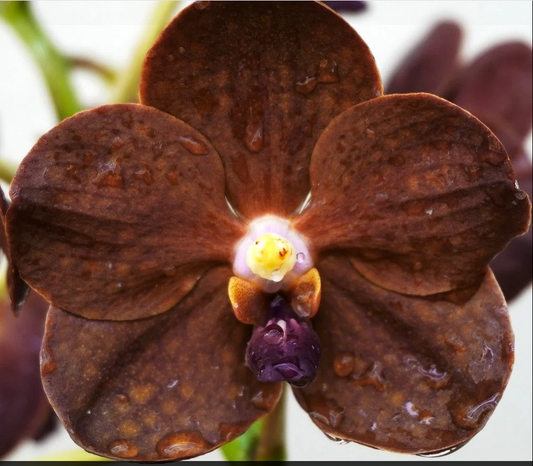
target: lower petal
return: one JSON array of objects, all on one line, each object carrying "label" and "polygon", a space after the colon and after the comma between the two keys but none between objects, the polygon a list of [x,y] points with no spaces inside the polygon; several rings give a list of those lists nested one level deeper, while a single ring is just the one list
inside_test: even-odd
[{"label": "lower petal", "polygon": [[319,266],[323,284],[322,306],[313,322],[322,343],[323,357],[317,378],[310,386],[295,391],[298,400],[317,425],[327,434],[382,449],[412,454],[444,450],[464,443],[482,429],[501,398],[509,377],[513,361],[513,335],[505,302],[492,273],[488,271],[481,286],[427,297],[411,297],[384,290],[367,281],[345,259],[330,257]]},{"label": "lower petal", "polygon": [[227,295],[227,283],[232,273],[224,267],[209,271],[187,297],[166,313],[147,319],[126,322],[92,321],[52,308],[49,314],[42,354],[42,372],[45,389],[56,411],[75,442],[90,452],[118,460],[153,461],[168,461],[193,457],[208,452],[244,433],[251,424],[271,410],[280,396],[281,384],[261,384],[245,365],[245,349],[252,329],[235,320]]}]

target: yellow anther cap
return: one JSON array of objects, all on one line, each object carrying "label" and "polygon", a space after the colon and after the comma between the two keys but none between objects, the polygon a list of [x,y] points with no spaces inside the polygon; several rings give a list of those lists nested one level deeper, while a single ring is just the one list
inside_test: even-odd
[{"label": "yellow anther cap", "polygon": [[286,239],[274,233],[267,233],[258,237],[252,245],[248,249],[246,256],[246,263],[252,272],[262,278],[276,282],[281,281],[286,274],[292,270],[296,262],[296,256],[292,244]]}]

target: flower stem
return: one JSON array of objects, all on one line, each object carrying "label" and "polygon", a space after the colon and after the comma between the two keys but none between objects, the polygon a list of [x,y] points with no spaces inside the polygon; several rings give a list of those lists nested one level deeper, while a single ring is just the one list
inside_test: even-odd
[{"label": "flower stem", "polygon": [[283,392],[279,401],[275,408],[264,420],[257,447],[256,456],[256,461],[285,461],[287,457],[285,442],[285,424],[286,384],[284,384]]},{"label": "flower stem", "polygon": [[141,38],[128,66],[119,74],[115,88],[111,98],[111,102],[138,102],[138,91],[143,60],[148,50],[153,44],[163,29],[169,22],[181,1],[158,1],[155,6],[147,28]]},{"label": "flower stem", "polygon": [[99,77],[108,84],[112,84],[116,81],[117,75],[116,71],[101,63],[94,60],[76,56],[70,56],[69,59],[73,68],[81,69],[89,71]]},{"label": "flower stem", "polygon": [[15,32],[29,50],[41,70],[52,99],[58,120],[62,120],[81,110],[81,106],[71,80],[71,63],[55,46],[40,26],[32,11],[32,2],[5,1],[0,3],[0,16]]}]

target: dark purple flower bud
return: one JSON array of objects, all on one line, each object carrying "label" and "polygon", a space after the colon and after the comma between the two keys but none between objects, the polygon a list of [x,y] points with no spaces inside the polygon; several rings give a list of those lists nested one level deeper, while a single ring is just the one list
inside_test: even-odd
[{"label": "dark purple flower bud", "polygon": [[246,359],[246,364],[261,382],[273,382],[286,381],[292,385],[299,387],[304,387],[314,380],[321,355],[320,341],[309,321],[298,316],[287,301],[278,295],[271,303],[264,325],[256,328],[247,346]]},{"label": "dark purple flower bud", "polygon": [[324,3],[334,10],[340,13],[351,13],[360,12],[367,9],[367,2],[363,1],[354,1],[346,0],[344,1],[325,1]]}]

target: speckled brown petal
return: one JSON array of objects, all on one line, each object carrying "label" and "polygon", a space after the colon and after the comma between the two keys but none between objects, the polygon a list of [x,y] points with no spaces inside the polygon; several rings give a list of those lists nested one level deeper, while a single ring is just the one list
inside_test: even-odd
[{"label": "speckled brown petal", "polygon": [[462,31],[459,25],[454,22],[444,21],[435,25],[418,45],[402,60],[397,68],[393,73],[386,87],[386,94],[425,92],[441,95],[450,83],[459,66],[458,59],[462,38]]},{"label": "speckled brown petal", "polygon": [[16,314],[25,302],[29,294],[30,290],[28,286],[21,278],[18,270],[11,259],[11,255],[8,249],[7,241],[5,231],[5,215],[9,206],[9,203],[1,187],[0,188],[0,250],[3,252],[7,259],[8,263],[6,274],[7,284],[12,309]]},{"label": "speckled brown petal", "polygon": [[43,334],[46,311],[48,307],[47,303],[36,294],[32,294],[20,316],[14,316],[7,298],[0,299],[0,459],[5,455],[21,441],[31,437],[38,432],[47,420],[51,409],[43,390],[39,370],[39,352]]},{"label": "speckled brown petal", "polygon": [[371,281],[388,289],[409,294],[426,295],[472,285],[483,278],[487,264],[514,237],[528,229],[531,205],[526,193],[516,188],[514,173],[502,145],[486,127],[468,113],[444,100],[428,94],[388,95],[353,107],[337,117],[322,134],[313,154],[311,169],[312,193],[311,204],[294,222],[296,228],[309,238],[318,253],[326,250],[345,249],[360,272]]},{"label": "speckled brown petal", "polygon": [[12,203],[7,213],[8,226],[7,231],[13,258],[23,278],[35,289],[56,306],[88,318],[124,320],[150,316],[167,310],[189,291],[211,263],[231,260],[234,245],[243,233],[242,227],[225,204],[223,168],[217,153],[203,136],[183,122],[155,109],[135,104],[124,104],[103,107],[81,113],[63,122],[41,138],[21,164],[11,187]]},{"label": "speckled brown petal", "polygon": [[514,358],[514,339],[504,299],[492,274],[488,269],[481,286],[427,297],[411,297],[387,291],[368,282],[342,257],[330,257],[318,266],[324,284],[321,308],[312,322],[322,342],[322,359],[317,379],[306,388],[294,391],[298,400],[317,425],[327,434],[382,449],[408,453],[418,453],[445,450],[464,443],[482,429],[500,400],[508,380]]},{"label": "speckled brown petal", "polygon": [[192,292],[175,307],[167,312],[151,318],[126,322],[92,321],[52,308],[47,321],[41,366],[45,390],[60,418],[75,441],[88,451],[119,460],[152,461],[166,461],[196,456],[211,450],[243,433],[252,423],[272,409],[280,396],[281,384],[261,384],[245,365],[245,350],[252,328],[236,320],[227,296],[227,284],[232,272],[225,268],[216,268],[207,272]]},{"label": "speckled brown petal", "polygon": [[163,33],[145,60],[140,94],[142,102],[174,115],[201,131],[208,137],[221,156],[225,167],[229,201],[240,213],[250,219],[265,213],[284,215],[292,214],[309,192],[309,161],[317,137],[333,117],[352,105],[381,95],[381,84],[374,60],[368,48],[354,30],[338,15],[324,5],[314,2],[255,2],[199,2],[182,11]]},{"label": "speckled brown petal", "polygon": [[454,86],[446,92],[443,96],[469,111],[486,124],[496,135],[501,141],[512,159],[514,153],[522,148],[524,138],[530,133],[532,125],[532,103],[533,99],[532,74],[532,50],[529,44],[518,42],[510,42],[493,47],[479,57],[456,77]]}]

